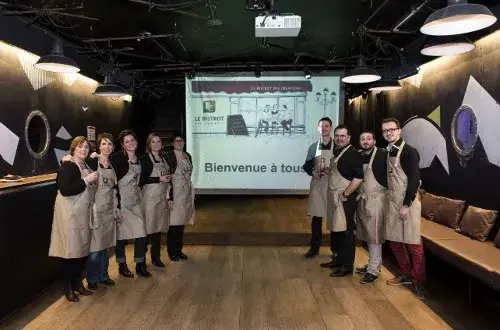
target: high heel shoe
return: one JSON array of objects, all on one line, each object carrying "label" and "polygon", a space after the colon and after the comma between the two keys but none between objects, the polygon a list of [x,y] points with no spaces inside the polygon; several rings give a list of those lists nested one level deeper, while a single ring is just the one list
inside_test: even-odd
[{"label": "high heel shoe", "polygon": [[125,263],[120,263],[119,266],[119,274],[123,276],[128,278],[132,278],[134,277],[133,273],[129,270],[127,264]]},{"label": "high heel shoe", "polygon": [[173,253],[168,253],[169,257],[170,260],[175,261],[179,261],[179,258],[177,254]]},{"label": "high heel shoe", "polygon": [[145,262],[141,262],[136,264],[136,271],[137,275],[142,276],[147,278],[153,276],[147,270]]},{"label": "high heel shoe", "polygon": [[180,250],[177,254],[178,257],[183,260],[187,260],[188,258],[188,256],[181,251]]}]

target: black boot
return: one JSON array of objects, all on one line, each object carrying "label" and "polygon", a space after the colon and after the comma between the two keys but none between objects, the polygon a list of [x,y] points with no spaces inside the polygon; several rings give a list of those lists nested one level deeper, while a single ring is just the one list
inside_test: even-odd
[{"label": "black boot", "polygon": [[154,259],[152,260],[152,264],[156,266],[161,268],[165,267],[165,264],[158,258],[159,259]]},{"label": "black boot", "polygon": [[147,278],[153,276],[147,270],[145,262],[140,262],[136,264],[136,273],[140,276],[146,277]]},{"label": "black boot", "polygon": [[76,281],[76,285],[74,286],[73,290],[77,292],[81,295],[86,296],[93,295],[93,292],[84,287],[83,283],[81,279],[80,279]]},{"label": "black boot", "polygon": [[130,270],[129,271],[128,267],[126,263],[119,263],[119,274],[125,277],[129,278],[133,278],[134,276]]},{"label": "black boot", "polygon": [[66,281],[64,284],[64,293],[67,300],[71,302],[79,302],[80,300],[77,294],[73,291],[73,287],[71,283],[71,281]]},{"label": "black boot", "polygon": [[179,261],[179,258],[177,254],[176,253],[168,252],[168,253],[170,260],[175,261]]},{"label": "black boot", "polygon": [[178,257],[183,260],[187,260],[188,258],[188,256],[181,251],[180,250],[177,254]]}]

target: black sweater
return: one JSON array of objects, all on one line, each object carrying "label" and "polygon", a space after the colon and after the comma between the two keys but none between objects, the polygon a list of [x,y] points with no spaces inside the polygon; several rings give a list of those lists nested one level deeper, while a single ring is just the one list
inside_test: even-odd
[{"label": "black sweater", "polygon": [[[154,166],[152,161],[150,157],[149,158],[149,153],[147,153],[142,157],[141,162],[141,173],[140,180],[139,184],[141,187],[147,184],[159,183],[160,182],[159,177],[151,177],[151,173],[153,172],[153,168]],[[170,185],[169,200],[173,200],[173,185]],[[155,158],[153,154],[152,156],[156,162],[154,163],[159,163],[160,161]],[[166,175],[170,174],[172,173],[168,173]]]},{"label": "black sweater", "polygon": [[[128,155],[122,151],[118,151],[120,152],[116,152],[110,156],[110,162],[114,169],[117,177],[118,182],[120,180],[128,173],[129,169]],[[139,157],[137,157],[137,164],[138,164],[142,165],[140,161]]]},{"label": "black sweater", "polygon": [[[173,150],[171,150],[166,153],[165,157],[169,167],[172,174],[175,173],[177,166],[177,159]],[[189,153],[185,152],[191,165],[193,164],[191,155]]]},{"label": "black sweater", "polygon": [[75,163],[71,162],[63,162],[58,173],[56,183],[59,190],[62,196],[74,196],[82,193],[85,191],[86,187],[85,181],[81,177],[81,173],[79,167]]}]

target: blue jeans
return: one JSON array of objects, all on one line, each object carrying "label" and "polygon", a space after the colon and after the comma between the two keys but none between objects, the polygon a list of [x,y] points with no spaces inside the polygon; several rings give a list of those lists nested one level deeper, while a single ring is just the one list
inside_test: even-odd
[{"label": "blue jeans", "polygon": [[[134,243],[134,260],[137,264],[145,261],[146,244],[146,237],[141,237],[139,238],[135,238]],[[125,247],[128,240],[117,240],[115,249],[116,261],[118,263],[126,263]]]},{"label": "blue jeans", "polygon": [[104,282],[109,279],[108,269],[109,263],[109,257],[107,249],[96,252],[91,252],[88,258],[87,263],[87,274],[86,278],[88,283],[100,283]]}]

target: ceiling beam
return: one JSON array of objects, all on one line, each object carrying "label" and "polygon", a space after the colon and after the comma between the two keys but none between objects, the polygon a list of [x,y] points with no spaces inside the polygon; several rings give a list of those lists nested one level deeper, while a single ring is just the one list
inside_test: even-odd
[{"label": "ceiling beam", "polygon": [[113,41],[134,40],[154,39],[157,38],[173,38],[180,37],[180,34],[176,33],[173,33],[169,34],[142,34],[134,36],[118,37],[113,37],[95,38],[85,39],[81,41],[87,43],[94,42],[104,42]]}]

